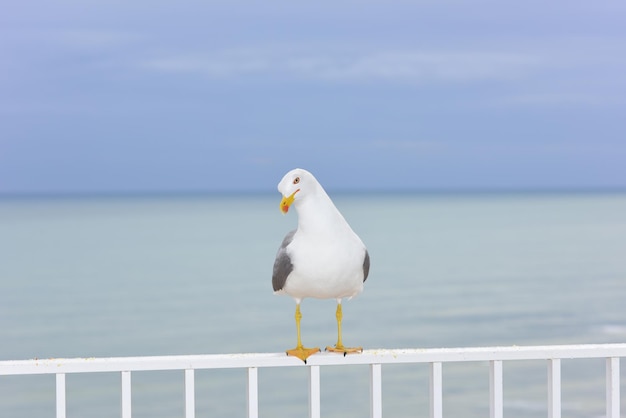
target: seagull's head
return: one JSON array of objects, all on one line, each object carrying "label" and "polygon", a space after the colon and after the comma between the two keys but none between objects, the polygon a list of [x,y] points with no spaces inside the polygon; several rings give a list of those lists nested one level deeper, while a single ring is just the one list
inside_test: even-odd
[{"label": "seagull's head", "polygon": [[291,205],[298,201],[303,199],[308,195],[315,193],[318,187],[318,183],[314,176],[309,172],[300,168],[289,171],[278,184],[278,190],[283,196],[283,197],[280,203],[280,209],[283,213],[287,213]]}]

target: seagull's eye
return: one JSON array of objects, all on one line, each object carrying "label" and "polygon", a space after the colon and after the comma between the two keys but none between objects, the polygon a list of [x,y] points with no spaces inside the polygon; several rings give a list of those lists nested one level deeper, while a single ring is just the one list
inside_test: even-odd
[{"label": "seagull's eye", "polygon": [[299,183],[300,181],[300,177],[296,177],[293,181],[293,183],[294,185]]}]

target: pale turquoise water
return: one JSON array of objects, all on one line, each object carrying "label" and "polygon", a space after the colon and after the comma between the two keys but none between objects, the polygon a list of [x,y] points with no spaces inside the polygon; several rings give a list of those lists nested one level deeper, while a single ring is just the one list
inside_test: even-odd
[{"label": "pale turquoise water", "polygon": [[[253,352],[279,352],[294,345],[293,301],[271,294],[271,271],[275,252],[285,233],[296,226],[296,214],[280,215],[277,195],[117,198],[0,199],[0,360],[38,358]],[[339,208],[370,249],[372,269],[363,294],[344,305],[344,342],[371,348],[435,347],[626,342],[626,194],[545,194],[423,195],[333,195]],[[564,417],[596,417],[604,415],[604,362],[597,360],[563,361],[563,395]],[[486,364],[455,364],[444,367],[444,412],[449,417],[487,417],[488,375]],[[324,417],[368,417],[368,369],[360,367],[322,368],[322,412]],[[393,417],[428,416],[427,366],[388,366],[383,368],[384,414]],[[506,416],[529,417],[546,416],[546,368],[543,362],[504,363]],[[133,378],[133,410],[135,418],[183,416],[183,373],[134,373]],[[0,417],[54,417],[54,376],[0,377]],[[197,416],[242,417],[245,412],[245,373],[238,370],[197,372]],[[260,409],[263,417],[306,416],[307,389],[305,369],[260,370]],[[119,375],[67,376],[69,417],[100,417],[119,416]],[[309,345],[330,345],[335,339],[334,301],[304,300],[303,339]]]}]

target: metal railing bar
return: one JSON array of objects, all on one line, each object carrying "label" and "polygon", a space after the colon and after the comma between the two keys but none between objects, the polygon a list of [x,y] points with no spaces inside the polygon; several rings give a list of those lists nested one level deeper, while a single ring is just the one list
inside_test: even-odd
[{"label": "metal railing bar", "polygon": [[501,360],[489,361],[489,386],[490,390],[489,394],[490,418],[503,418],[503,366]]},{"label": "metal railing bar", "polygon": [[347,365],[458,362],[563,359],[626,357],[626,344],[591,344],[587,345],[558,346],[453,348],[431,349],[391,349],[365,350],[362,354],[344,357],[333,353],[320,353],[310,357],[306,365],[298,359],[279,353],[263,353],[134,357],[101,358],[45,359],[0,361],[0,375],[50,374],[65,373],[140,371],[200,369],[239,368],[256,367],[301,367],[331,365]]},{"label": "metal railing bar", "polygon": [[132,408],[131,385],[131,371],[121,371],[121,418],[132,418]]},{"label": "metal railing bar", "polygon": [[430,364],[430,418],[443,418],[443,385],[442,362],[434,362]]},{"label": "metal railing bar", "polygon": [[255,367],[249,367],[247,370],[247,418],[258,418],[259,415],[258,410],[258,369]]},{"label": "metal railing bar", "polygon": [[430,367],[430,418],[443,418],[443,363],[489,361],[490,399],[490,418],[501,418],[503,414],[503,361],[526,360],[548,360],[548,418],[561,418],[561,359],[605,358],[606,364],[606,418],[620,418],[620,358],[626,357],[626,344],[590,344],[581,345],[514,347],[493,347],[426,349],[366,350],[361,354],[347,357],[323,353],[310,357],[307,365],[296,359],[289,358],[282,353],[266,353],[103,358],[43,359],[12,361],[0,361],[0,375],[54,374],[56,378],[56,418],[66,418],[66,373],[117,372],[121,373],[121,418],[132,418],[131,373],[137,371],[185,370],[185,418],[195,418],[195,369],[246,368],[248,374],[247,385],[248,417],[258,418],[258,367],[309,367],[309,418],[320,418],[320,366],[345,365],[370,365],[370,416],[376,418],[382,418],[382,364],[428,363]]},{"label": "metal railing bar", "polygon": [[65,374],[59,372],[56,376],[56,418],[66,418],[66,391]]},{"label": "metal railing bar", "polygon": [[370,414],[371,418],[382,418],[382,369],[381,364],[370,364]]},{"label": "metal railing bar", "polygon": [[309,418],[321,418],[321,400],[320,377],[320,366],[310,366],[309,369]]},{"label": "metal railing bar", "polygon": [[620,418],[620,359],[615,357],[606,358],[606,418]]},{"label": "metal railing bar", "polygon": [[184,373],[185,391],[185,418],[195,418],[195,374],[193,369],[186,369]]},{"label": "metal railing bar", "polygon": [[561,359],[549,359],[548,362],[547,388],[548,392],[548,418],[561,418]]}]

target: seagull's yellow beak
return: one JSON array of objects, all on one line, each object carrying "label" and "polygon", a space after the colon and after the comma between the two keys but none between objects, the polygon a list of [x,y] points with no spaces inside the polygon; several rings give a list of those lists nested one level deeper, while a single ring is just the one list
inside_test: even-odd
[{"label": "seagull's yellow beak", "polygon": [[280,210],[285,214],[288,212],[289,208],[294,201],[295,199],[295,194],[299,192],[300,190],[301,189],[297,189],[294,193],[287,197],[283,197],[280,203]]}]

